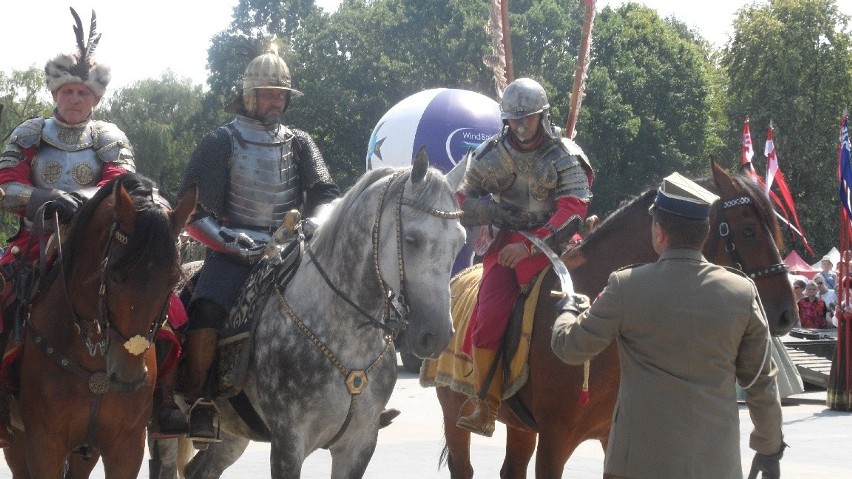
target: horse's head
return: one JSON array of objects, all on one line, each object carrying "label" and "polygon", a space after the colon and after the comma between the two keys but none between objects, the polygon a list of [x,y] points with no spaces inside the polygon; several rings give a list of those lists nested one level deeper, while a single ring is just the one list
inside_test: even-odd
[{"label": "horse's head", "polygon": [[[454,193],[441,172],[430,167],[425,150],[421,149],[416,156],[411,169],[385,168],[369,171],[347,193],[312,239],[311,248],[321,259],[333,285],[352,283],[346,288],[354,292],[354,302],[370,311],[384,309],[391,294],[396,308],[400,312],[402,333],[396,337],[401,346],[421,357],[435,357],[448,345],[452,332],[449,304],[449,281],[454,260],[464,243],[465,233],[458,220],[460,215]],[[396,329],[390,317],[391,327]]]},{"label": "horse's head", "polygon": [[386,206],[381,214],[382,222],[388,226],[380,230],[379,269],[383,278],[397,294],[397,302],[404,322],[404,329],[397,339],[399,346],[422,358],[434,358],[446,347],[452,335],[449,282],[454,261],[465,242],[465,233],[459,222],[458,206],[453,191],[441,172],[431,167],[425,149],[421,148],[413,160],[410,174],[399,174],[397,179],[392,178]]},{"label": "horse's head", "polygon": [[64,246],[63,265],[68,300],[83,341],[92,357],[101,354],[105,359],[108,378],[113,389],[123,393],[144,385],[147,376],[146,359],[157,330],[162,323],[172,288],[180,278],[179,257],[177,248],[178,235],[195,205],[195,191],[183,197],[174,212],[160,196],[151,181],[137,174],[124,174],[102,187],[75,217]]},{"label": "horse's head", "polygon": [[779,225],[768,197],[762,188],[750,178],[740,175],[732,176],[712,160],[713,182],[720,199],[712,211],[710,236],[705,249],[705,256],[713,262],[738,268],[754,280],[765,310],[771,333],[776,336],[786,334],[798,321],[798,309],[787,275],[787,268],[780,254],[782,242]]}]

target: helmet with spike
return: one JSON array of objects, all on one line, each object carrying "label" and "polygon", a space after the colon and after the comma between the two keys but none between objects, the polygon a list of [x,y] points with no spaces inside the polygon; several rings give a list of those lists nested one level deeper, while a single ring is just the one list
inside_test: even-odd
[{"label": "helmet with spike", "polygon": [[284,60],[279,56],[275,38],[270,41],[265,53],[255,56],[249,63],[244,72],[242,80],[241,96],[242,104],[238,101],[232,103],[226,107],[226,111],[235,112],[242,108],[250,114],[254,111],[256,103],[255,90],[261,88],[268,88],[288,91],[291,98],[304,95],[292,87],[292,78],[288,67]]},{"label": "helmet with spike", "polygon": [[96,32],[96,16],[94,10],[92,11],[88,41],[85,41],[82,23],[80,17],[74,9],[70,8],[71,13],[75,21],[74,29],[78,52],[60,54],[45,64],[46,86],[53,93],[62,86],[69,83],[81,83],[90,89],[95,96],[102,97],[111,78],[110,69],[105,65],[97,63],[94,59],[94,53],[102,34]]}]

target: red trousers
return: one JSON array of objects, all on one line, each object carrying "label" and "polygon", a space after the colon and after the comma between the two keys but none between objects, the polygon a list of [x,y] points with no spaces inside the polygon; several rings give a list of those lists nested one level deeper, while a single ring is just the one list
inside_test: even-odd
[{"label": "red trousers", "polygon": [[519,262],[514,269],[499,264],[497,260],[500,250],[508,244],[521,242],[524,238],[518,233],[511,233],[504,241],[495,241],[483,259],[483,273],[477,299],[462,349],[469,353],[473,347],[488,349],[498,349],[508,324],[512,309],[519,295],[521,286],[526,284],[549,264],[547,257],[541,252]]}]

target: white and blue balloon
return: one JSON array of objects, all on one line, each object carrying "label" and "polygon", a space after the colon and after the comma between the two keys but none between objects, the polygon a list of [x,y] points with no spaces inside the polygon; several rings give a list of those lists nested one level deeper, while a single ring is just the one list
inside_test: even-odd
[{"label": "white and blue balloon", "polygon": [[[366,164],[368,170],[385,166],[401,167],[408,166],[420,147],[425,146],[432,165],[446,174],[456,165],[471,148],[475,148],[501,129],[500,111],[497,102],[481,94],[472,91],[457,89],[438,88],[422,91],[404,99],[387,111],[374,128],[369,140]],[[468,243],[459,255],[453,269],[453,274],[471,264],[472,250],[470,244],[473,239],[469,233]]]}]

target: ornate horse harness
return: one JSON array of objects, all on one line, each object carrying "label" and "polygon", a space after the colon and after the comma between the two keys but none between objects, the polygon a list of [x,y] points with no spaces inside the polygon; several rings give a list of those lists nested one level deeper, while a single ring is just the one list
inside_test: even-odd
[{"label": "ornate horse harness", "polygon": [[404,228],[401,219],[403,205],[418,209],[432,216],[444,219],[459,219],[462,211],[444,211],[419,205],[404,195],[404,185],[399,197],[396,210],[396,225],[397,252],[400,283],[400,291],[395,293],[381,273],[379,255],[379,243],[381,227],[381,219],[387,193],[394,180],[403,172],[396,172],[390,178],[381,193],[376,218],[372,228],[372,242],[374,266],[383,300],[383,316],[378,320],[353,301],[333,283],[318,261],[310,247],[306,248],[310,259],[328,286],[342,299],[367,320],[361,326],[368,325],[384,331],[385,347],[376,359],[364,370],[351,370],[345,367],[329,348],[299,319],[286,302],[280,288],[276,288],[276,294],[285,312],[304,335],[314,343],[317,347],[344,377],[350,396],[350,406],[343,424],[336,434],[323,448],[328,449],[344,434],[352,418],[356,399],[368,384],[368,373],[374,369],[386,355],[394,350],[392,337],[406,328],[409,307],[405,299],[405,273],[403,249]]}]

